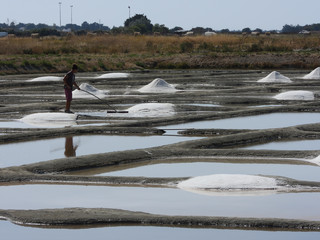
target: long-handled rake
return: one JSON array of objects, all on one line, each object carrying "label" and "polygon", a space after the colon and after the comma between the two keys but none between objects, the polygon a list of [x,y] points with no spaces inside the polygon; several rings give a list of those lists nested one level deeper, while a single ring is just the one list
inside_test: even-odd
[{"label": "long-handled rake", "polygon": [[101,101],[102,101],[108,105],[108,107],[112,109],[113,110],[107,110],[107,113],[128,113],[128,111],[122,110],[118,110],[113,107],[105,101],[92,93],[88,91],[81,89],[80,90],[82,91],[93,96]]}]

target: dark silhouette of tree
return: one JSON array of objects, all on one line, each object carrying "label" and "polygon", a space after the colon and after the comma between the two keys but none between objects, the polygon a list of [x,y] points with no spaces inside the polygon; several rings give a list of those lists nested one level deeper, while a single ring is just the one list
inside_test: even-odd
[{"label": "dark silhouette of tree", "polygon": [[249,33],[250,34],[252,32],[250,28],[247,27],[247,28],[242,29],[242,33]]},{"label": "dark silhouette of tree", "polygon": [[136,14],[136,15],[130,18],[125,21],[124,26],[134,32],[139,32],[143,34],[152,32],[153,24],[152,26],[151,22],[145,15],[141,14]]},{"label": "dark silhouette of tree", "polygon": [[303,30],[303,27],[298,25],[297,26],[289,25],[285,24],[287,25],[284,25],[282,29],[282,33],[288,34],[293,33],[298,33]]},{"label": "dark silhouette of tree", "polygon": [[207,31],[202,27],[194,27],[196,28],[192,28],[191,30],[194,34],[199,35],[203,34]]},{"label": "dark silhouette of tree", "polygon": [[262,30],[263,29],[257,28],[254,30],[252,31],[255,32],[262,33],[264,31]]},{"label": "dark silhouette of tree", "polygon": [[179,31],[183,30],[183,28],[178,26],[175,27],[169,30],[171,34],[172,33],[176,33],[174,32]]},{"label": "dark silhouette of tree", "polygon": [[156,24],[152,26],[154,27],[153,28],[152,31],[154,32],[158,32],[163,35],[167,34],[169,33],[169,29],[162,24],[163,25]]},{"label": "dark silhouette of tree", "polygon": [[228,29],[222,29],[220,32],[224,34],[230,33],[230,30]]}]

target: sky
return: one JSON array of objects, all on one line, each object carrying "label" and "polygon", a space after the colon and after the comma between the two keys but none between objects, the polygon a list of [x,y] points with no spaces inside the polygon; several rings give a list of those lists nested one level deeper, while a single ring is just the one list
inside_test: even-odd
[{"label": "sky", "polygon": [[316,23],[320,23],[320,1],[318,0],[212,0],[140,0],[30,0],[0,0],[0,23],[44,23],[50,25],[60,25],[60,7],[59,2],[61,2],[61,20],[62,26],[71,22],[71,11],[72,13],[72,23],[80,25],[85,21],[89,23],[97,22],[102,24],[111,28],[115,26],[123,26],[125,20],[129,18],[129,9],[131,17],[137,14],[144,14],[150,19],[152,24],[164,24],[166,27],[171,28],[178,26],[186,30],[196,27],[209,27],[215,30],[227,29],[232,30],[241,30],[247,27],[253,29],[260,28],[264,30],[281,30],[285,24],[294,25],[303,25]]}]

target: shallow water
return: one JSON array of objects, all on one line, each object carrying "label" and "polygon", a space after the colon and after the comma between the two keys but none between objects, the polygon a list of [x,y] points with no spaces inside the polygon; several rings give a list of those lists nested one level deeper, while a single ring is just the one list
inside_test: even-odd
[{"label": "shallow water", "polygon": [[0,145],[0,168],[12,166],[16,166],[61,158],[93,154],[137,149],[160,146],[199,138],[184,137],[178,136],[121,136],[99,135],[95,135],[91,136],[83,136],[59,138],[44,140],[25,142]]},{"label": "shallow water", "polygon": [[6,221],[0,221],[0,227],[2,235],[8,240],[28,239],[39,240],[73,239],[82,240],[92,239],[93,235],[95,240],[115,239],[120,240],[135,239],[144,240],[148,240],[152,239],[157,240],[163,239],[170,240],[175,240],[180,239],[189,240],[200,239],[204,240],[208,239],[212,240],[213,236],[217,239],[251,239],[270,240],[268,239],[279,240],[288,239],[295,240],[302,239],[315,240],[319,239],[320,232],[303,232],[257,231],[232,230],[212,229],[202,229],[159,227],[136,227],[132,226],[120,227],[106,227],[86,229],[59,229],[37,228],[18,226]]},{"label": "shallow water", "polygon": [[0,121],[0,128],[34,128],[36,127],[25,123],[18,120],[13,120],[11,121]]},{"label": "shallow water", "polygon": [[50,122],[26,123],[19,120],[13,120],[11,121],[0,121],[0,128],[52,128],[71,127],[91,126],[105,125],[109,124],[108,122],[104,122],[94,121],[90,122],[86,121],[85,122],[81,121],[70,121]]},{"label": "shallow water", "polygon": [[255,106],[248,106],[251,108],[258,108],[267,107],[271,107],[284,106],[282,105],[259,105]]},{"label": "shallow water", "polygon": [[232,196],[225,196],[221,195],[211,196],[198,194],[185,191],[178,189],[152,188],[127,187],[88,186],[52,185],[22,185],[18,186],[0,186],[0,203],[1,209],[44,209],[76,207],[93,208],[111,208],[135,211],[141,211],[156,214],[191,216],[210,216],[274,218],[282,218],[316,220],[320,220],[320,210],[319,205],[320,197],[320,193],[305,193],[258,195],[250,196],[246,195]]},{"label": "shallow water", "polygon": [[320,150],[320,140],[303,140],[299,141],[295,141],[277,142],[273,142],[265,144],[250,146],[244,148],[244,149],[259,150],[307,150]]},{"label": "shallow water", "polygon": [[269,114],[264,114],[255,116],[241,117],[231,118],[218,120],[202,121],[181,124],[171,125],[159,127],[159,128],[170,129],[187,129],[191,128],[202,129],[210,128],[223,129],[258,129],[279,128],[292,126],[305,124],[316,123],[320,122],[320,113],[273,113]]},{"label": "shallow water", "polygon": [[221,107],[221,105],[213,104],[199,103],[193,103],[191,104],[186,104],[184,105],[196,106],[211,107]]},{"label": "shallow water", "polygon": [[207,162],[195,162],[193,163],[166,163],[149,165],[126,169],[98,174],[100,176],[133,176],[156,177],[192,177],[216,174],[238,174],[261,175],[282,176],[299,180],[312,181],[320,181],[320,167],[307,165],[269,164],[235,164]]}]

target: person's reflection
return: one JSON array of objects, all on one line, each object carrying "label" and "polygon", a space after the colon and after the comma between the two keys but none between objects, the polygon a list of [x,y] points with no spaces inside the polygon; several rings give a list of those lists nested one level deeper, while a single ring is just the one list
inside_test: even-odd
[{"label": "person's reflection", "polygon": [[64,155],[67,157],[71,157],[76,156],[76,150],[78,146],[73,147],[73,137],[71,136],[69,136],[65,138],[65,150]]}]

